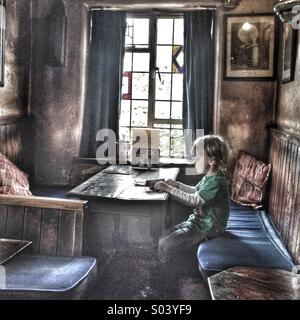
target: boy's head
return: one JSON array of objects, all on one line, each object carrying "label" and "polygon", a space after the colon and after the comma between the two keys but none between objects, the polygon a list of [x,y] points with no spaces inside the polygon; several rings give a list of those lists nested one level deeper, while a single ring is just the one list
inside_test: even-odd
[{"label": "boy's head", "polygon": [[220,170],[226,172],[228,167],[229,149],[227,144],[222,137],[215,135],[206,135],[195,140],[193,144],[192,151],[193,156],[194,156],[196,161],[195,166],[198,173],[204,173],[211,169],[214,171]]}]

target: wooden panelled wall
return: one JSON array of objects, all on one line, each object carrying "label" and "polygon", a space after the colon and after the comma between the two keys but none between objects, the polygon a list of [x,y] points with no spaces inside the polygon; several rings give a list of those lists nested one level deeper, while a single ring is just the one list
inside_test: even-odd
[{"label": "wooden panelled wall", "polygon": [[82,252],[83,222],[84,213],[87,209],[87,201],[34,197],[8,196],[0,195],[0,238],[24,240],[33,241],[27,252],[37,254],[71,256],[80,256]]},{"label": "wooden panelled wall", "polygon": [[273,165],[272,172],[271,191],[269,205],[269,212],[273,221],[278,229],[290,253],[293,257],[295,262],[300,264],[300,180],[300,137],[294,136],[272,128],[271,135],[271,140],[270,161]]}]

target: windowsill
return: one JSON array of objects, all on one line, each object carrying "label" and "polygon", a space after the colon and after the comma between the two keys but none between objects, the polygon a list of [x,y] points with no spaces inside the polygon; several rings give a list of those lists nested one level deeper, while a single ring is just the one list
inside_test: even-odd
[{"label": "windowsill", "polygon": [[[195,162],[194,161],[194,160],[178,158],[160,158],[159,166],[162,167],[174,166],[179,167],[193,166]],[[73,159],[73,163],[83,163],[98,164],[97,159],[95,158],[86,158],[74,157]],[[103,160],[109,162],[106,164],[113,164],[113,158],[103,158],[105,159],[100,159],[98,160]],[[128,165],[130,164],[129,162]]]}]

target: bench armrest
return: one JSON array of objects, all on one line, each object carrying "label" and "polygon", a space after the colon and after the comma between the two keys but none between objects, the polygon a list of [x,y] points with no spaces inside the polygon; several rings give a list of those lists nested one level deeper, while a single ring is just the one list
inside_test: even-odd
[{"label": "bench armrest", "polygon": [[87,210],[87,201],[75,200],[70,200],[32,196],[20,196],[0,195],[0,238],[6,238],[32,241],[32,246],[30,247],[31,253],[36,254],[58,255],[71,256],[79,256],[82,252],[83,230],[83,219],[84,215]]}]

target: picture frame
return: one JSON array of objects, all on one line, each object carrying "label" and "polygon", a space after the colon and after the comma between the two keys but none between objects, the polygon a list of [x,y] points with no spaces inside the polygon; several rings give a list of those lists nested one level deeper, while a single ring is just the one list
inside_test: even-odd
[{"label": "picture frame", "polygon": [[281,36],[281,79],[281,83],[286,83],[290,82],[294,80],[297,49],[297,31],[287,22],[282,23]]},{"label": "picture frame", "polygon": [[0,0],[0,87],[3,87],[4,85],[4,78],[5,72],[4,68],[5,60],[5,40],[6,20],[6,4],[5,0]]},{"label": "picture frame", "polygon": [[224,80],[240,80],[244,81],[251,80],[276,80],[276,70],[275,65],[277,58],[276,54],[277,36],[277,24],[276,15],[267,13],[265,14],[248,14],[226,15],[224,24],[225,26],[225,39],[224,70]]}]

